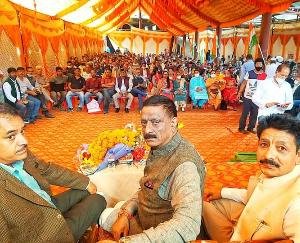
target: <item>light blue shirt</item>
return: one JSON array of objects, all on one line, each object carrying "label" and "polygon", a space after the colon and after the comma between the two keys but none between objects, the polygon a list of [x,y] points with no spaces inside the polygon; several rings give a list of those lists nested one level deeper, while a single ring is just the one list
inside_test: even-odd
[{"label": "light blue shirt", "polygon": [[21,182],[31,189],[33,191],[38,195],[48,202],[50,204],[54,206],[55,206],[51,200],[51,199],[50,195],[40,188],[40,187],[36,180],[24,170],[24,161],[20,160],[11,164],[11,166],[6,165],[2,163],[0,163],[0,167],[15,177]]},{"label": "light blue shirt", "polygon": [[254,61],[253,60],[249,60],[245,62],[241,67],[240,73],[239,86],[242,83],[247,72],[248,72],[255,69]]}]

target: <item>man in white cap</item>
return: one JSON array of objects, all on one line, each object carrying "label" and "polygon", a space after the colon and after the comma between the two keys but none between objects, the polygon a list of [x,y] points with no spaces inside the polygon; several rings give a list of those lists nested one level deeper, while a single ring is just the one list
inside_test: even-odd
[{"label": "man in white cap", "polygon": [[276,63],[277,67],[282,64],[284,60],[282,56],[276,56]]},{"label": "man in white cap", "polygon": [[276,62],[276,58],[274,57],[273,56],[270,60],[270,64],[266,65],[266,71],[265,71],[267,75],[267,78],[273,78],[275,76],[276,70],[278,66]]}]

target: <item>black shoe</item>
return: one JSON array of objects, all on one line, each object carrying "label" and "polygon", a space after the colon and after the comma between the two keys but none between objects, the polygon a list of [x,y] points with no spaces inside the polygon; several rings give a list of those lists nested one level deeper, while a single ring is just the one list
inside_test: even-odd
[{"label": "black shoe", "polygon": [[35,118],[36,119],[42,119],[42,116],[38,114]]},{"label": "black shoe", "polygon": [[73,108],[68,108],[68,112],[73,112],[74,111]]},{"label": "black shoe", "polygon": [[115,108],[115,112],[118,113],[120,110],[120,108]]},{"label": "black shoe", "polygon": [[30,120],[29,119],[25,119],[23,120],[24,124],[29,124],[30,122]]},{"label": "black shoe", "polygon": [[192,109],[196,109],[197,108],[194,104],[192,107]]},{"label": "black shoe", "polygon": [[78,107],[77,110],[79,112],[83,111],[82,110],[82,107]]},{"label": "black shoe", "polygon": [[125,112],[128,113],[129,113],[129,109],[127,108],[125,108]]},{"label": "black shoe", "polygon": [[248,132],[250,132],[244,129],[240,129],[238,130],[240,133],[247,134]]},{"label": "black shoe", "polygon": [[45,112],[45,117],[48,118],[54,118],[54,114],[53,116],[50,112]]}]

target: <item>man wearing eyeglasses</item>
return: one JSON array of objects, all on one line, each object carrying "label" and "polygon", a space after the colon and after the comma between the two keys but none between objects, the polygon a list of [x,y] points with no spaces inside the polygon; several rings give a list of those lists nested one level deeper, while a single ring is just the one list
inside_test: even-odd
[{"label": "man wearing eyeglasses", "polygon": [[292,109],[293,105],[293,92],[291,87],[289,83],[285,81],[288,76],[290,72],[289,66],[285,64],[282,64],[278,66],[274,77],[266,80],[258,85],[257,89],[252,98],[253,103],[259,107],[258,113],[258,117],[271,115],[272,114],[279,114],[283,113],[287,110]]}]

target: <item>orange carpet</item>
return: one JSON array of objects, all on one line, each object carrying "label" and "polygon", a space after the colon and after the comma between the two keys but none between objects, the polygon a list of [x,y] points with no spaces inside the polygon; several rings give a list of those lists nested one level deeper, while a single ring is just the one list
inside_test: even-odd
[{"label": "orange carpet", "polygon": [[[255,135],[251,134],[244,135],[237,132],[240,111],[220,111],[216,112],[211,110],[190,110],[183,113],[179,113],[179,121],[184,123],[184,127],[179,131],[182,135],[193,143],[206,162],[207,170],[207,174],[205,188],[205,192],[218,188],[222,185],[232,187],[246,187],[249,176],[255,174],[258,168],[257,163],[229,163],[228,161],[239,151],[256,151],[257,139]],[[76,164],[75,153],[80,144],[85,143],[89,143],[99,132],[109,129],[122,128],[126,123],[133,122],[139,125],[140,115],[137,111],[127,114],[123,111],[117,114],[112,111],[108,114],[97,114],[91,115],[84,112],[75,112],[71,113],[54,111],[55,119],[44,119],[38,120],[35,124],[27,126],[25,130],[29,143],[30,149],[38,156],[46,160],[50,160],[63,166],[76,171]],[[98,237],[99,240],[108,239],[113,239],[109,233],[100,229]],[[53,187],[53,193],[60,193],[63,189],[57,187]]]},{"label": "orange carpet", "polygon": [[[192,142],[200,153],[204,158],[207,164],[207,173],[205,191],[211,190],[215,187],[222,185],[236,187],[246,187],[249,176],[255,174],[257,168],[257,164],[249,163],[228,163],[237,151],[255,151],[257,142],[257,137],[252,134],[243,135],[237,132],[238,123],[240,111],[223,111],[201,110],[187,110],[189,111],[179,113],[179,121],[184,123],[184,127],[180,131],[182,135]],[[79,145],[83,143],[88,143],[100,132],[107,129],[113,129],[122,127],[129,122],[133,122],[138,125],[140,116],[137,111],[133,111],[127,114],[123,111],[117,114],[112,111],[106,115],[102,114],[97,114],[91,115],[84,112],[76,112],[70,113],[58,111],[54,111],[55,119],[44,119],[38,120],[35,124],[26,126],[26,135],[29,141],[29,147],[35,154],[44,159],[53,161],[65,167],[76,170],[76,163],[75,154]],[[57,188],[53,188],[55,193],[61,190]]]}]

